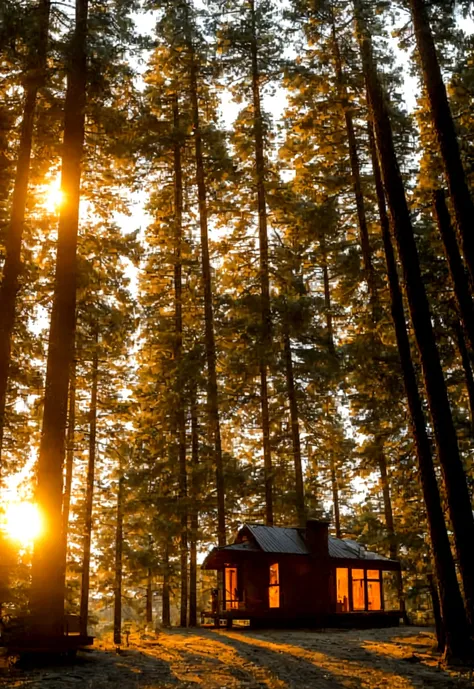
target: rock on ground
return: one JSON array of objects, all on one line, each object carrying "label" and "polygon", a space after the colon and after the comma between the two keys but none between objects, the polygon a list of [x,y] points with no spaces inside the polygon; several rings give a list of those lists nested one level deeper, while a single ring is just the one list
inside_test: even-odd
[{"label": "rock on ground", "polygon": [[80,654],[75,662],[37,667],[13,667],[0,669],[0,689],[153,689],[443,689],[474,689],[473,671],[445,669],[441,666],[439,656],[434,650],[435,641],[432,631],[419,628],[390,628],[379,630],[325,630],[231,631],[204,629],[196,630],[170,630],[147,636],[131,635],[130,646],[117,653],[109,641],[98,641],[93,651]]}]

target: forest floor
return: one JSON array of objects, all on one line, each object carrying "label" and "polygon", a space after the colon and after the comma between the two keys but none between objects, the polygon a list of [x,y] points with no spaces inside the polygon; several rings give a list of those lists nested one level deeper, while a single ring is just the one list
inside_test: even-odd
[{"label": "forest floor", "polygon": [[0,668],[0,689],[181,689],[465,689],[473,689],[474,681],[472,671],[441,667],[433,633],[425,628],[410,627],[373,630],[268,631],[182,630],[167,630],[155,635],[130,635],[130,646],[117,653],[110,639],[97,640],[93,651],[80,653],[75,662],[33,668],[13,666]]}]

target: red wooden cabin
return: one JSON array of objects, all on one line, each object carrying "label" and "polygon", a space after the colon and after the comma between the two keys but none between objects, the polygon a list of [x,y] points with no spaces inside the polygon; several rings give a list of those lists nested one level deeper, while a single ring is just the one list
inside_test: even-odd
[{"label": "red wooden cabin", "polygon": [[206,557],[202,568],[219,572],[225,585],[214,604],[214,610],[203,614],[216,620],[226,619],[230,625],[234,619],[244,619],[255,625],[297,624],[301,625],[378,626],[398,624],[400,611],[393,608],[393,575],[400,572],[400,563],[367,550],[352,540],[334,538],[328,534],[328,521],[308,520],[306,528],[270,527],[258,524],[245,524],[239,531],[233,544],[213,549]]}]

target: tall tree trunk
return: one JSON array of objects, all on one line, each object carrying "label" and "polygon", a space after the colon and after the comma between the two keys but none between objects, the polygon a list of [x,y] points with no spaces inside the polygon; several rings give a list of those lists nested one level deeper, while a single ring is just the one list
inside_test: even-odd
[{"label": "tall tree trunk", "polygon": [[438,650],[442,652],[444,650],[446,641],[445,636],[445,632],[441,612],[440,601],[437,587],[434,575],[430,573],[427,576],[431,599],[432,601],[433,614],[435,623]]},{"label": "tall tree trunk", "polygon": [[21,271],[21,251],[30,169],[30,164],[35,114],[38,92],[44,86],[46,78],[46,65],[50,11],[50,0],[39,0],[36,10],[38,14],[35,30],[36,34],[31,37],[32,50],[30,55],[26,76],[24,80],[25,96],[21,123],[19,148],[10,217],[5,239],[5,259],[3,269],[3,276],[0,286],[0,479],[2,472],[2,463],[1,458],[4,428],[6,399],[11,355],[11,344],[15,318],[15,307]]},{"label": "tall tree trunk", "polygon": [[197,542],[199,523],[198,503],[199,487],[198,480],[199,458],[199,436],[198,419],[196,399],[196,393],[194,388],[191,393],[191,461],[192,471],[191,475],[190,516],[190,572],[189,595],[189,626],[197,626]]},{"label": "tall tree trunk", "polygon": [[66,463],[63,495],[62,528],[64,554],[64,576],[66,573],[67,543],[71,493],[74,455],[75,418],[76,396],[76,387],[75,362],[73,362],[69,385],[69,405],[67,427],[66,452]]},{"label": "tall tree trunk", "polygon": [[322,259],[323,277],[324,291],[325,313],[328,345],[328,349],[331,356],[335,357],[336,353],[334,342],[333,322],[330,289],[329,274],[327,262],[327,255],[324,237],[324,235],[321,240],[321,249]]},{"label": "tall tree trunk", "polygon": [[[334,515],[334,519],[336,534],[336,538],[342,538],[342,533],[340,516],[339,493],[338,481],[336,467],[333,452],[330,452],[330,465],[331,483],[331,487],[333,499]],[[329,400],[328,405],[329,407]]]},{"label": "tall tree trunk", "polygon": [[283,328],[284,351],[286,375],[287,392],[289,401],[290,410],[292,445],[295,470],[296,506],[297,518],[299,526],[304,527],[306,524],[306,514],[304,488],[302,465],[299,421],[298,404],[296,396],[293,367],[291,345],[288,320],[289,314],[284,314],[285,322]]},{"label": "tall tree trunk", "polygon": [[124,478],[121,463],[119,469],[117,498],[116,519],[115,556],[114,604],[113,640],[115,645],[120,646],[121,642],[122,610],[122,579],[123,567],[122,563],[123,547],[123,518],[124,508],[123,504],[124,500]]},{"label": "tall tree trunk", "polygon": [[[421,481],[440,589],[443,614],[447,635],[447,650],[449,654],[461,655],[465,654],[468,635],[468,626],[457,581],[455,568],[444,518],[424,416],[411,355],[400,288],[385,206],[384,192],[381,188],[382,175],[378,173],[378,156],[373,156],[374,172],[376,177],[381,224],[390,290],[392,312],[415,442]],[[364,72],[376,137],[376,142],[383,175],[383,184],[386,192],[403,264],[412,317],[418,331],[419,327],[418,299],[422,299],[422,314],[428,312],[429,334],[433,337],[424,287],[421,279],[409,213],[394,147],[390,120],[383,93],[373,60],[370,38],[365,31],[360,0],[356,0],[354,4]],[[418,294],[413,284],[413,271],[419,277],[415,282]],[[410,239],[408,253],[406,234]]]},{"label": "tall tree trunk", "polygon": [[450,272],[453,283],[459,313],[462,319],[469,342],[471,354],[471,359],[474,355],[474,306],[468,280],[461,257],[456,237],[455,231],[452,225],[443,190],[438,189],[433,192],[433,204],[434,212],[447,257]]},{"label": "tall tree trunk", "polygon": [[152,625],[153,621],[153,580],[151,568],[148,568],[147,573],[146,603],[146,621],[147,625]]},{"label": "tall tree trunk", "polygon": [[[323,274],[325,313],[328,348],[331,357],[336,357],[336,350],[334,342],[334,337],[330,285],[325,236],[323,232],[320,243]],[[337,538],[342,538],[341,520],[340,519],[339,488],[336,465],[333,452],[331,450],[330,455],[330,466],[331,488],[333,499],[334,520]],[[329,421],[331,414],[331,407],[332,405],[329,393],[326,400],[326,419]]]},{"label": "tall tree trunk", "polygon": [[457,223],[462,242],[464,256],[474,284],[474,204],[468,186],[462,161],[453,119],[448,100],[446,89],[443,80],[433,37],[430,26],[426,4],[424,0],[410,0],[410,5],[418,51],[429,103],[432,118],[442,157],[449,190],[455,211]]},{"label": "tall tree trunk", "polygon": [[75,444],[75,428],[76,394],[76,386],[75,363],[73,362],[69,384],[69,403],[67,427],[66,452],[66,461],[64,485],[63,506],[63,533],[65,540],[67,539],[70,505],[73,467]]},{"label": "tall tree trunk", "polygon": [[378,301],[376,291],[375,275],[372,262],[371,250],[361,178],[359,157],[352,113],[350,108],[343,70],[339,44],[337,37],[334,15],[332,15],[332,32],[333,52],[337,84],[345,121],[351,169],[353,190],[356,203],[360,242],[362,254],[365,276],[368,288],[369,300],[374,311]]},{"label": "tall tree trunk", "polygon": [[398,559],[398,550],[395,530],[392,505],[386,457],[382,447],[378,452],[378,461],[381,480],[381,484],[383,499],[385,524],[389,539],[389,555],[391,559]]},{"label": "tall tree trunk", "polygon": [[178,98],[175,94],[173,101],[173,113],[175,141],[174,145],[175,225],[174,285],[175,317],[175,345],[174,349],[176,373],[177,413],[179,473],[179,491],[181,530],[180,535],[180,567],[181,587],[180,610],[180,623],[183,627],[187,626],[187,599],[188,595],[187,584],[188,545],[187,492],[186,441],[186,420],[183,393],[182,368],[182,351],[183,331],[182,308],[182,228],[183,196],[180,125]]},{"label": "tall tree trunk", "polygon": [[[384,511],[385,524],[389,540],[389,555],[391,559],[397,560],[399,556],[397,538],[394,520],[387,460],[383,448],[383,442],[378,452],[378,460],[381,482]],[[409,623],[408,616],[406,610],[405,598],[403,590],[403,581],[401,571],[397,571],[396,575],[397,591],[400,608],[405,624]]]},{"label": "tall tree trunk", "polygon": [[[332,31],[336,76],[343,107],[348,141],[354,194],[356,202],[361,248],[372,313],[372,323],[374,328],[380,316],[380,302],[377,290],[367,223],[366,213],[362,185],[359,158],[352,113],[349,105],[335,23],[333,15],[332,20]],[[383,436],[379,420],[377,400],[373,398],[369,403],[374,421],[373,435],[378,449],[378,464],[381,480],[385,522],[390,544],[389,549],[391,558],[398,559],[391,498]],[[371,337],[374,350],[379,349],[379,339],[372,327]],[[403,607],[403,596],[401,596],[401,574],[399,580],[399,588],[400,600]]]},{"label": "tall tree trunk", "polygon": [[464,331],[462,323],[458,319],[456,315],[455,317],[454,328],[458,347],[464,372],[468,397],[471,425],[471,429],[474,430],[474,377],[472,369],[471,358],[468,351],[464,335]]},{"label": "tall tree trunk", "polygon": [[165,537],[163,563],[163,576],[162,599],[162,625],[165,627],[171,627],[170,606],[170,572],[169,551],[170,549],[169,536],[166,532]]},{"label": "tall tree trunk", "polygon": [[65,111],[61,188],[65,199],[59,221],[55,283],[49,340],[42,430],[38,465],[36,497],[44,523],[44,536],[36,541],[32,566],[31,609],[50,634],[62,634],[64,613],[64,555],[61,524],[62,515],[63,464],[64,458],[69,376],[74,350],[76,296],[76,259],[80,190],[81,162],[83,149],[86,93],[86,47],[88,0],[76,0],[76,21],[68,70]]},{"label": "tall tree trunk", "polygon": [[214,461],[216,473],[217,503],[217,529],[218,545],[223,546],[226,542],[225,502],[225,490],[219,412],[218,388],[216,366],[216,348],[215,344],[211,270],[209,250],[208,225],[207,194],[204,166],[202,135],[200,122],[197,77],[197,67],[189,16],[188,0],[186,0],[186,27],[189,57],[190,94],[195,150],[196,174],[196,180],[198,191],[198,203],[200,226],[202,274],[204,293],[205,331],[205,344],[208,374],[207,379],[208,410],[211,426],[214,450]]},{"label": "tall tree trunk", "polygon": [[98,377],[98,328],[96,324],[94,336],[94,348],[92,364],[92,379],[91,398],[89,416],[89,455],[86,485],[85,512],[83,542],[83,552],[80,609],[80,622],[81,634],[87,635],[88,613],[90,574],[90,562],[92,527],[93,496],[95,472],[96,444],[97,409]]},{"label": "tall tree trunk", "polygon": [[261,300],[261,317],[260,368],[260,388],[264,465],[266,524],[272,526],[274,521],[273,508],[273,476],[270,435],[270,424],[268,398],[268,359],[271,348],[271,323],[268,246],[267,217],[265,183],[265,166],[263,132],[263,124],[260,97],[260,77],[258,61],[258,41],[256,27],[255,4],[254,0],[249,0],[251,15],[251,41],[252,87],[253,123],[253,131],[255,151],[256,181],[259,236],[259,255],[260,265],[259,269]]}]

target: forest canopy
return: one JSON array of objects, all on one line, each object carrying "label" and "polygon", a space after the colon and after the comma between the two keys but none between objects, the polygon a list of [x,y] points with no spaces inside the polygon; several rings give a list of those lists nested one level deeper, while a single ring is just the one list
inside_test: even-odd
[{"label": "forest canopy", "polygon": [[119,638],[122,618],[195,626],[216,583],[199,565],[211,545],[225,546],[243,522],[303,527],[308,518],[331,519],[331,534],[352,539],[403,565],[396,593],[403,615],[417,621],[442,620],[441,644],[451,656],[467,656],[474,623],[474,149],[474,3],[415,0],[70,0],[2,0],[0,16],[0,611],[10,615],[26,610],[44,618],[50,633],[59,632],[65,612],[80,614],[82,632],[113,617]]}]

